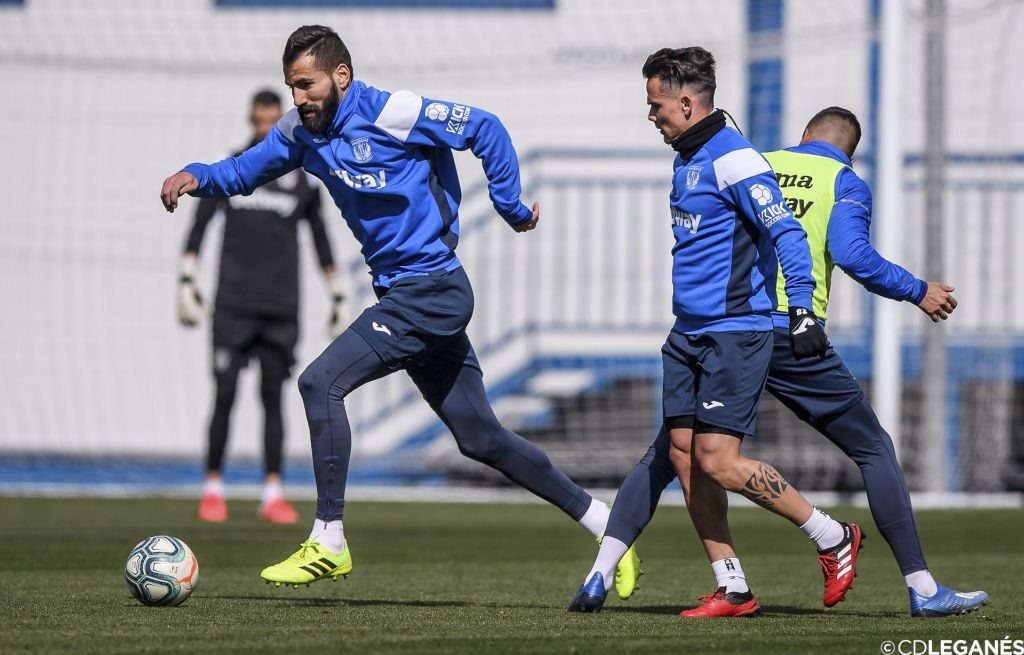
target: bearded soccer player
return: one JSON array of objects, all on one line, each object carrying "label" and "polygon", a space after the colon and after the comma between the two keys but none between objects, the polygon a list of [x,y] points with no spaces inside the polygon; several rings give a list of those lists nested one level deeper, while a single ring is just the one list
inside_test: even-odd
[{"label": "bearded soccer player", "polygon": [[[235,157],[213,164],[191,164],[165,181],[160,195],[167,210],[173,211],[182,192],[209,198],[245,194],[301,166],[324,182],[362,249],[379,303],[365,310],[301,375],[298,381],[309,425],[318,499],[313,530],[294,555],[262,571],[265,581],[296,585],[347,574],[353,565],[342,522],[352,436],[345,410],[345,396],[361,385],[404,367],[431,407],[450,429],[462,453],[493,468],[559,508],[598,538],[604,531],[610,510],[558,471],[540,449],[498,423],[485,393],[480,366],[466,333],[474,302],[470,283],[455,253],[461,193],[452,151],[470,149],[481,161],[495,209],[516,233],[534,230],[539,218],[539,204],[528,207],[521,202],[518,160],[507,132],[496,116],[476,107],[422,97],[409,91],[385,92],[354,79],[351,55],[338,35],[326,26],[304,26],[290,35],[283,54],[284,75],[296,108],[286,114],[261,143]],[[632,550],[619,566],[619,594],[627,598],[634,588],[640,564]]]},{"label": "bearded soccer player", "polygon": [[[826,337],[811,308],[815,286],[807,236],[786,205],[767,161],[742,135],[726,126],[725,112],[714,107],[715,58],[704,48],[661,49],[649,57],[641,70],[647,81],[648,117],[676,153],[670,207],[673,236],[673,311],[677,320],[662,350],[664,369],[663,426],[648,453],[620,489],[598,557],[569,606],[569,611],[599,612],[608,593],[612,569],[650,519],[662,491],[674,477],[670,457],[672,447],[689,449],[694,455],[690,479],[691,508],[710,506],[732,490],[802,527],[820,551],[852,553],[851,570],[863,535],[857,525],[839,522],[815,510],[771,465],[744,457],[741,451],[742,440],[754,434],[757,405],[763,390],[772,353],[772,312],[776,307],[776,276],[779,265],[785,273],[785,290],[790,299],[786,345],[797,359],[823,356],[827,347]],[[718,583],[741,572],[728,533],[700,534]],[[729,597],[713,593],[697,611],[696,616],[754,616],[761,610],[750,591]],[[826,577],[826,592],[841,598],[849,587],[847,580]],[[811,533],[806,526],[811,522],[822,529]]]},{"label": "bearded soccer player", "polygon": [[[310,229],[319,261],[332,296],[332,314],[327,332],[333,338],[347,325],[343,321],[343,296],[340,277],[336,275],[331,251],[320,209],[320,192],[301,171],[295,171],[256,190],[252,195],[225,199],[201,199],[187,238],[181,263],[177,310],[180,324],[194,328],[206,314],[194,280],[203,235],[212,218],[222,213],[224,226],[220,251],[213,327],[213,369],[216,391],[209,427],[205,485],[197,516],[207,522],[223,522],[229,517],[221,474],[239,373],[253,358],[260,362],[260,397],[264,410],[264,458],[265,482],[258,516],[270,522],[288,524],[297,522],[298,514],[282,495],[281,474],[283,442],[282,387],[291,372],[298,335],[299,279],[298,222],[305,219]],[[249,116],[253,131],[249,148],[260,142],[282,117],[280,96],[265,89],[254,95]]]},{"label": "bearded soccer player", "polygon": [[[861,470],[869,504],[876,525],[889,544],[907,584],[912,617],[941,617],[971,612],[987,602],[988,594],[982,591],[962,593],[937,583],[927,568],[904,478],[889,435],[885,432],[856,379],[831,347],[824,358],[797,360],[788,347],[787,312],[790,303],[780,271],[777,293],[780,302],[774,314],[774,344],[766,389],[802,419],[842,450]],[[891,300],[913,302],[935,322],[947,319],[957,305],[952,286],[921,280],[881,256],[869,242],[872,199],[868,187],[852,170],[852,159],[861,136],[860,123],[851,111],[832,106],[816,114],[808,123],[798,146],[766,154],[789,206],[808,234],[817,286],[813,297],[815,315],[824,324],[828,307],[832,268],[838,266],[871,292]],[[690,512],[699,535],[729,534],[724,491]],[[689,502],[697,500],[690,491],[691,450],[673,447],[672,459]],[[825,574],[853,580],[850,553],[838,552],[835,557],[823,554],[821,561]],[[750,593],[742,573],[725,579],[723,597],[727,599]],[[809,524],[815,534],[829,529],[818,509]]]}]

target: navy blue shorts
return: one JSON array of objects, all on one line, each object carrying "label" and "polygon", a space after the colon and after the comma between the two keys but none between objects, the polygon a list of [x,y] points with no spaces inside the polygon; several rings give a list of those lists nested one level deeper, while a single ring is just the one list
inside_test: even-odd
[{"label": "navy blue shorts", "polygon": [[468,365],[479,370],[480,366],[465,331],[474,311],[473,293],[466,272],[460,267],[450,271],[439,270],[426,275],[400,278],[388,287],[373,286],[379,302],[363,311],[350,327],[364,339],[391,369],[441,364]]},{"label": "navy blue shorts", "polygon": [[672,331],[662,349],[664,375],[663,398],[663,416],[671,427],[717,428],[727,433],[738,436],[753,435],[755,428],[757,407],[764,387],[772,351],[772,333],[767,331],[711,332],[694,335],[686,335]]},{"label": "navy blue shorts", "polygon": [[830,346],[824,358],[810,358],[797,360],[791,350],[788,332],[782,329],[774,329],[774,345],[765,389],[776,397],[802,420],[813,425],[819,425],[838,416],[860,402],[864,394],[857,380]]}]

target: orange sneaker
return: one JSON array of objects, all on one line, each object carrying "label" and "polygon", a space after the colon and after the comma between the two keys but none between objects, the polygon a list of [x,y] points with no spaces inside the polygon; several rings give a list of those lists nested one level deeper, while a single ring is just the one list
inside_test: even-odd
[{"label": "orange sneaker", "polygon": [[299,516],[292,506],[282,497],[278,497],[268,502],[261,504],[259,512],[260,518],[273,523],[282,524],[294,524],[298,522]]},{"label": "orange sneaker", "polygon": [[715,593],[698,597],[702,602],[701,606],[680,612],[679,616],[683,618],[749,617],[756,617],[761,615],[761,610],[751,592],[740,593],[734,592],[726,593],[724,587],[720,587]]},{"label": "orange sneaker", "polygon": [[202,521],[218,523],[226,522],[228,515],[228,510],[223,496],[212,494],[205,494],[201,500],[198,511],[198,516]]}]

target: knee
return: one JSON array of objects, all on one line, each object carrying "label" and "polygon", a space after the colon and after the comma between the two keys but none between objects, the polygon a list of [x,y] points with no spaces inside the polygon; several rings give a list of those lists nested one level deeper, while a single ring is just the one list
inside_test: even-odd
[{"label": "knee", "polygon": [[299,391],[304,401],[308,401],[315,398],[321,398],[325,396],[329,388],[329,384],[326,377],[315,361],[305,368],[298,378],[297,382]]},{"label": "knee", "polygon": [[489,437],[486,432],[471,435],[469,439],[463,434],[455,434],[460,453],[469,458],[488,465],[493,465],[499,460],[506,448],[504,442]]},{"label": "knee", "polygon": [[691,464],[689,452],[677,448],[673,446],[669,452],[669,458],[675,471],[681,478],[685,475],[688,476]]},{"label": "knee", "polygon": [[220,373],[216,375],[215,395],[218,403],[232,403],[236,394],[237,382],[237,376],[224,373]]},{"label": "knee", "polygon": [[736,460],[725,453],[712,450],[704,452],[697,451],[697,463],[703,473],[720,486],[727,489],[735,489],[741,487],[743,482],[737,480],[738,467]]},{"label": "knee", "polygon": [[280,397],[284,380],[279,378],[269,378],[265,377],[261,380],[260,389],[261,394],[264,399],[272,399]]}]

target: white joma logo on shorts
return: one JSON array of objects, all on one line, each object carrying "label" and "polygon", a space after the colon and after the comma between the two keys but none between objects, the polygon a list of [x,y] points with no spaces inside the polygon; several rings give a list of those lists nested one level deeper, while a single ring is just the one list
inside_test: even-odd
[{"label": "white joma logo on shorts", "polygon": [[710,410],[718,407],[722,407],[725,405],[718,401],[712,401],[710,402],[703,402],[702,404],[704,408]]},{"label": "white joma logo on shorts", "polygon": [[374,322],[372,323],[372,328],[376,331],[382,332],[388,334],[390,337],[392,334],[390,330],[387,326]]}]

